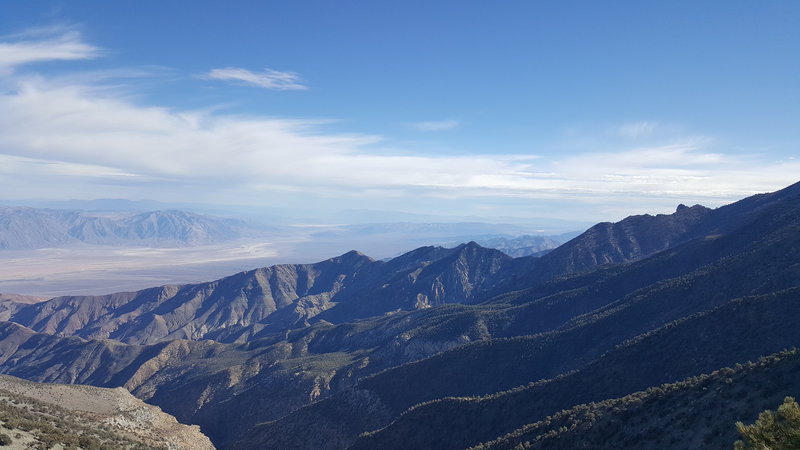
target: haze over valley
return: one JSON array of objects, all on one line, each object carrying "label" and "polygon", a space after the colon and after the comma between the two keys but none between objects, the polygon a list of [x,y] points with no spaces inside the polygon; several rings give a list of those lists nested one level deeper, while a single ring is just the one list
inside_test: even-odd
[{"label": "haze over valley", "polygon": [[[582,226],[579,222],[540,220],[530,225],[469,222],[417,222],[332,224],[319,221],[284,218],[277,224],[265,223],[265,219],[232,219],[230,215],[218,216],[174,210],[144,211],[93,211],[0,206],[0,291],[43,296],[97,294],[140,289],[156,285],[205,281],[255,267],[281,263],[312,263],[356,248],[378,259],[392,257],[422,245],[434,244],[452,247],[473,240],[503,249],[514,257],[548,251],[579,233],[568,231]],[[361,219],[368,219],[367,212],[361,212]]]}]

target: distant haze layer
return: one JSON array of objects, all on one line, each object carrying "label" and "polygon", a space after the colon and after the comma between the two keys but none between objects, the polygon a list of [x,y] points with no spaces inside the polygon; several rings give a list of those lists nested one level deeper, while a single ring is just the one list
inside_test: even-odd
[{"label": "distant haze layer", "polygon": [[475,240],[517,256],[532,254],[553,248],[576,234],[546,236],[535,226],[479,223],[414,223],[410,222],[346,224],[271,225],[173,210],[142,212],[89,212],[78,210],[57,210],[20,207],[0,207],[0,292],[45,296],[84,295],[136,290],[155,285],[201,282],[246,270],[280,263],[312,263],[355,249],[378,259],[388,258],[417,247],[427,245],[455,246],[460,243]]}]

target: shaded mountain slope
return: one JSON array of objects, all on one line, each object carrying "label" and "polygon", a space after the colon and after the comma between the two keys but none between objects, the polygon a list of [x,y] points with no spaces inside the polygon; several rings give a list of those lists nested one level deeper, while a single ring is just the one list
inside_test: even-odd
[{"label": "shaded mountain slope", "polygon": [[[447,396],[488,394],[539,379],[550,378],[571,370],[579,369],[619,343],[674,320],[724,304],[733,298],[789,288],[800,284],[799,203],[796,198],[752,217],[729,234],[699,239],[639,262],[616,268],[601,268],[593,274],[575,276],[553,282],[548,288],[557,293],[538,298],[515,294],[506,297],[538,308],[558,324],[582,309],[595,310],[592,314],[576,317],[562,326],[562,330],[537,336],[477,343],[391,370],[364,381],[356,388],[371,400],[373,406],[382,408],[395,415],[416,403]],[[299,428],[310,423],[329,423],[328,428],[338,433],[307,444],[313,446],[327,441],[345,443],[376,423],[372,417],[362,418],[361,404],[350,404],[343,394],[303,409],[275,423],[264,426],[263,436],[281,436],[283,431]],[[586,285],[575,284],[575,279],[590,280]],[[642,278],[652,283],[641,288]],[[566,290],[558,291],[559,283],[565,283]]]},{"label": "shaded mountain slope", "polygon": [[42,302],[47,299],[39,297],[26,295],[10,294],[0,293],[0,321],[7,321],[14,312],[25,305]]},{"label": "shaded mountain slope", "polygon": [[800,392],[800,379],[796,375],[800,370],[800,357],[796,349],[765,357],[756,362],[741,364],[677,382],[649,388],[620,398],[579,405],[552,415],[539,422],[528,424],[513,432],[489,442],[475,446],[472,450],[526,448],[568,449],[613,448],[630,448],[659,450],[665,448],[698,449],[730,447],[734,441],[740,438],[734,426],[735,421],[753,422],[761,411],[780,403],[787,394]]},{"label": "shaded mountain slope", "polygon": [[699,205],[690,208],[680,205],[674,214],[644,215],[631,216],[617,223],[606,222],[597,224],[571,241],[570,245],[557,248],[546,255],[547,264],[553,275],[576,272],[598,265],[636,260],[666,249],[696,236],[696,230],[710,214],[712,210]]},{"label": "shaded mountain slope", "polygon": [[[420,249],[390,261],[383,266],[379,281],[347,295],[337,307],[320,314],[319,319],[339,322],[379,315],[389,311],[419,309],[451,303],[471,304],[484,299],[486,293],[492,291],[505,275],[506,268],[511,258],[500,251],[481,247],[473,241],[450,250],[443,251],[428,247]],[[441,257],[434,259],[420,258],[415,255],[421,250],[441,253]]]},{"label": "shaded mountain slope", "polygon": [[524,332],[524,324],[516,320],[524,306],[492,305],[480,307],[455,304],[409,312],[400,312],[368,320],[338,325],[320,323],[241,344],[178,340],[147,345],[124,344],[111,340],[86,340],[76,337],[60,337],[36,332],[13,323],[0,323],[0,371],[34,380],[67,383],[84,383],[101,386],[124,386],[139,397],[159,406],[184,422],[197,423],[217,442],[221,442],[257,423],[278,418],[302,406],[353,385],[361,378],[387,368],[495,335]]},{"label": "shaded mountain slope", "polygon": [[785,204],[796,204],[800,191],[800,182],[775,192],[755,195],[713,210],[697,205],[689,207],[680,204],[675,213],[668,215],[639,215],[629,217],[617,223],[599,223],[582,234],[540,258],[517,258],[512,274],[500,290],[511,291],[537,286],[550,279],[566,274],[581,272],[600,264],[629,262],[639,260],[682,243],[708,236],[710,238],[730,233],[744,224],[752,222],[771,208]]},{"label": "shaded mountain slope", "polygon": [[800,344],[800,332],[792,325],[800,314],[799,289],[794,289],[776,294],[733,301],[720,308],[675,322],[621,345],[579,371],[510,391],[481,398],[442,399],[415,407],[385,429],[361,439],[353,448],[395,448],[423,443],[441,448],[463,448],[511,431],[525,424],[540,420],[553,413],[579,404],[623,396],[640,390],[744,362]]}]

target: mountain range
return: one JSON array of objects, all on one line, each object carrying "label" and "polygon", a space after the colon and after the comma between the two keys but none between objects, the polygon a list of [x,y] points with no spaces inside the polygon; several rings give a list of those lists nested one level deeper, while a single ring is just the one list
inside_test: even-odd
[{"label": "mountain range", "polygon": [[[387,261],[375,260],[355,251],[314,264],[287,264],[251,270],[208,283],[166,286],[102,296],[58,297],[42,302],[3,300],[7,322],[0,322],[0,372],[35,381],[121,387],[187,423],[198,424],[219,448],[510,448],[518,445],[547,448],[591,448],[604,441],[617,448],[714,448],[730,446],[735,438],[734,421],[752,422],[760,409],[798,389],[791,374],[799,360],[791,349],[800,343],[800,332],[795,325],[800,308],[800,182],[775,193],[757,195],[717,209],[679,205],[673,214],[632,216],[616,223],[600,223],[543,256],[514,257],[472,242],[452,248],[422,247]],[[671,417],[669,424],[652,417]]]},{"label": "mountain range", "polygon": [[82,244],[107,245],[126,245],[177,246],[210,244],[232,240],[241,237],[246,226],[243,222],[232,219],[224,219],[182,211],[171,210],[144,212],[96,212],[31,208],[27,207],[0,207],[0,249],[23,249],[72,246]]},{"label": "mountain range", "polygon": [[554,248],[578,233],[565,233],[551,236],[522,234],[530,228],[515,225],[471,222],[437,223],[407,222],[352,223],[307,225],[270,224],[260,220],[243,220],[179,210],[93,210],[36,208],[20,206],[0,206],[0,249],[68,248],[81,245],[110,246],[141,246],[174,247],[208,245],[228,242],[239,239],[262,240],[279,236],[312,236],[319,241],[336,240],[352,241],[376,239],[398,239],[408,243],[410,249],[414,243],[428,241],[457,240],[451,247],[465,240],[477,239],[487,247],[497,248],[513,256],[525,256]]},{"label": "mountain range", "polygon": [[[543,255],[580,234],[576,232],[570,232],[552,236],[528,235],[529,234],[513,237],[498,236],[475,239],[475,242],[484,247],[497,249],[508,255],[513,257],[536,256],[543,256]],[[453,242],[442,244],[446,247],[456,247],[459,243]]]}]

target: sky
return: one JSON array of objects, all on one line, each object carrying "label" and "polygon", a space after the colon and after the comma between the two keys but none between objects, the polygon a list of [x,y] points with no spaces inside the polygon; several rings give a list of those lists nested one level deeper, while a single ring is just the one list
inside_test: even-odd
[{"label": "sky", "polygon": [[679,203],[718,206],[754,193],[774,191],[800,180],[800,6],[798,1],[435,1],[172,1],[0,0],[0,200],[9,201],[115,198],[251,208],[292,208],[310,215],[354,208],[492,220],[504,217],[564,219],[591,222],[620,219],[630,214],[672,212]]}]

